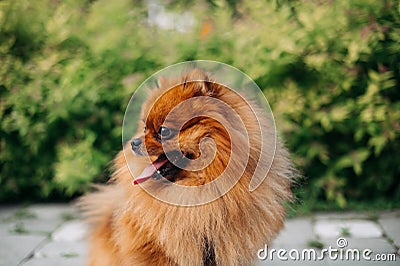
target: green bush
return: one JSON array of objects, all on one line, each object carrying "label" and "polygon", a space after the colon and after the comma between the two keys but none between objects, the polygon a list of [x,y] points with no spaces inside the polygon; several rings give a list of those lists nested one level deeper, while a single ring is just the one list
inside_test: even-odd
[{"label": "green bush", "polygon": [[[400,198],[400,144],[399,140],[400,132],[400,74],[399,70],[400,54],[400,20],[398,4],[388,1],[336,1],[330,5],[308,4],[299,4],[286,11],[290,25],[276,26],[263,24],[265,33],[270,28],[270,34],[278,44],[266,45],[256,52],[258,59],[269,63],[271,70],[254,78],[265,87],[266,95],[275,95],[270,98],[274,112],[281,124],[287,143],[294,153],[296,161],[308,179],[303,189],[305,198],[315,205],[320,201],[334,202],[340,207],[345,207],[348,200],[374,200],[385,198],[398,205]],[[261,43],[269,43],[270,37],[260,34]],[[283,19],[276,19],[278,25]],[[262,49],[270,52],[262,53]],[[255,69],[261,68],[261,63]]]},{"label": "green bush", "polygon": [[[110,6],[105,1],[101,2],[82,4],[78,1],[65,1],[58,3],[51,1],[36,1],[30,4],[24,1],[11,1],[1,4],[0,58],[2,63],[0,81],[2,102],[1,109],[1,157],[0,200],[11,200],[25,198],[43,199],[47,197],[69,196],[86,191],[93,180],[103,180],[107,177],[106,167],[121,145],[121,124],[125,107],[134,88],[138,86],[145,76],[160,66],[151,55],[147,57],[145,51],[150,44],[140,32],[133,31],[135,24],[141,18],[140,9],[134,14],[127,15],[126,11],[132,8],[127,1],[117,1]],[[109,20],[110,15],[126,14],[116,19]],[[130,51],[136,41],[142,44]],[[131,39],[125,39],[128,31]]]},{"label": "green bush", "polygon": [[[313,208],[324,202],[334,207],[344,207],[351,201],[383,201],[392,206],[400,206],[400,13],[400,6],[397,1],[352,0],[348,1],[207,1],[174,1],[168,6],[173,13],[191,10],[196,23],[191,30],[184,32],[163,29],[147,24],[146,2],[125,0],[107,1],[55,1],[41,0],[34,3],[19,0],[0,2],[0,95],[1,99],[0,146],[0,201],[27,198],[41,199],[72,196],[87,191],[90,183],[104,181],[108,175],[107,164],[121,147],[121,126],[124,109],[135,88],[152,73],[170,64],[191,59],[211,59],[231,64],[247,73],[264,91],[273,109],[278,128],[292,153],[296,163],[305,177],[297,190],[299,198]],[[203,30],[207,22],[210,28],[209,34]]]}]

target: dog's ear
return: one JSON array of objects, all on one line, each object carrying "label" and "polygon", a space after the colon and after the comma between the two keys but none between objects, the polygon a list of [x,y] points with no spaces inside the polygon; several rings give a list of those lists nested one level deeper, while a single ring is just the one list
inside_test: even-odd
[{"label": "dog's ear", "polygon": [[159,77],[156,82],[156,86],[158,89],[163,88],[163,89],[168,88],[170,88],[175,85],[177,85],[173,83],[175,82],[171,82],[173,81],[169,79],[164,77]]},{"label": "dog's ear", "polygon": [[213,83],[209,78],[207,74],[200,69],[197,69],[197,68],[190,71],[184,76],[183,81],[184,89],[189,88],[193,90],[196,96],[213,96],[215,92],[215,87]]}]

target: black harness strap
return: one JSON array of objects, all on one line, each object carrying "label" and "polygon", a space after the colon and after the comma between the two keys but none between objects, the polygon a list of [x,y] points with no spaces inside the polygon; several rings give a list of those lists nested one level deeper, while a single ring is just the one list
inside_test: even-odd
[{"label": "black harness strap", "polygon": [[206,266],[216,266],[215,253],[215,251],[212,243],[209,243],[208,239],[205,239],[205,244],[203,252],[203,265]]}]

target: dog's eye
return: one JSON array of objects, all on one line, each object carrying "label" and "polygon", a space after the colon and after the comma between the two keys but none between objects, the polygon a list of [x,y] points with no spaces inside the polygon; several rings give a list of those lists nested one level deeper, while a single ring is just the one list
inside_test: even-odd
[{"label": "dog's eye", "polygon": [[158,133],[162,140],[163,139],[170,139],[173,135],[173,133],[171,129],[167,127],[163,126],[161,128],[160,126]]},{"label": "dog's eye", "polygon": [[146,131],[146,127],[143,128],[143,132],[145,135]]}]

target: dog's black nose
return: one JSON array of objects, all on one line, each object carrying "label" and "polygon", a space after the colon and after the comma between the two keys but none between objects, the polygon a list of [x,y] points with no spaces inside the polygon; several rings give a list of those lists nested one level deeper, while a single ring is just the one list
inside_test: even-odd
[{"label": "dog's black nose", "polygon": [[142,144],[142,140],[140,138],[136,138],[132,140],[131,143],[132,148],[134,151],[138,150],[141,144]]}]

